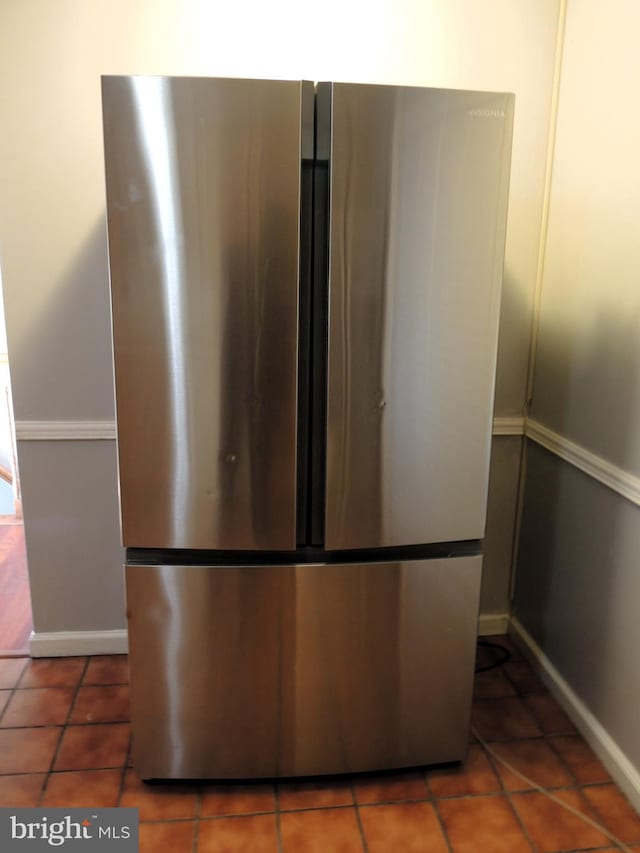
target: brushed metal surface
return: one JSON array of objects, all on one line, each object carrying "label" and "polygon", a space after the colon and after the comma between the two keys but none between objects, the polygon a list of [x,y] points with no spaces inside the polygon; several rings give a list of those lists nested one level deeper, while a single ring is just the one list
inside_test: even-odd
[{"label": "brushed metal surface", "polygon": [[506,221],[513,95],[349,84],[324,84],[332,87],[329,367],[326,497],[326,547],[334,549],[400,545],[480,538],[484,535],[499,306]]},{"label": "brushed metal surface", "polygon": [[130,652],[134,761],[141,778],[238,778],[339,773],[460,760],[466,754],[475,651],[481,556],[388,563],[235,567],[127,565],[126,570]]},{"label": "brushed metal surface", "polygon": [[289,548],[295,545],[295,502],[298,264],[302,86],[300,82],[148,77],[103,77],[103,103],[122,526],[124,546],[170,548]]}]

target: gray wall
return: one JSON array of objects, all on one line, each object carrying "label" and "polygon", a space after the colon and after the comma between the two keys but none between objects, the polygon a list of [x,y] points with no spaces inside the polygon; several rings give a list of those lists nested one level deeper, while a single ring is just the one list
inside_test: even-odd
[{"label": "gray wall", "polygon": [[483,574],[480,601],[480,611],[483,616],[508,614],[510,610],[510,584],[513,553],[519,475],[521,459],[522,438],[518,436],[495,436],[492,445],[486,538],[484,548]]},{"label": "gray wall", "polygon": [[[426,1],[386,0],[372,8],[329,0],[322,18],[291,0],[244,4],[204,4],[195,0],[115,0],[101,4],[59,0],[22,0],[0,5],[0,96],[3,129],[0,139],[0,249],[17,422],[85,421],[109,419],[113,411],[111,380],[99,80],[100,74],[141,73],[333,79],[440,86],[516,92],[516,113],[497,391],[497,414],[504,416],[522,414],[531,312],[536,273],[559,0]],[[36,631],[118,628],[124,625],[121,570],[114,501],[116,474],[102,442],[46,442],[37,447],[19,442],[30,574],[34,598]],[[491,538],[482,605],[503,613],[507,605],[508,543],[513,533],[513,512],[508,504],[517,472],[510,439],[498,439],[494,457]],[[103,528],[89,522],[91,511],[102,516]]]},{"label": "gray wall", "polygon": [[637,613],[640,600],[640,511],[632,503],[537,445],[529,443],[524,512],[517,569],[515,614],[565,679],[636,767],[640,769],[640,732],[637,721],[640,704],[640,620]]},{"label": "gray wall", "polygon": [[19,445],[21,474],[24,482],[38,485],[30,490],[27,508],[29,533],[28,556],[31,568],[40,569],[42,573],[31,586],[34,621],[39,632],[97,631],[121,628],[125,625],[122,586],[122,560],[119,542],[117,494],[114,472],[115,462],[115,441],[26,441]]},{"label": "gray wall", "polygon": [[[640,63],[636,39],[640,28],[640,6],[631,0],[615,0],[604,7],[596,0],[583,0],[568,5],[536,364],[532,418],[555,432],[560,455],[572,441],[580,457],[594,460],[604,471],[615,465],[638,492],[640,471],[640,214],[640,114],[636,108]],[[636,767],[640,770],[640,667],[637,660],[640,647],[640,508],[617,492],[600,484],[562,459],[529,442],[524,508],[516,580],[515,614],[569,684]]]}]

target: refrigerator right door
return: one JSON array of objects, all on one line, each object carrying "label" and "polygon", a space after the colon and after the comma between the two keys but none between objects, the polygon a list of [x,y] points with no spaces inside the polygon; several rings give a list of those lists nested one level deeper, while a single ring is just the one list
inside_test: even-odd
[{"label": "refrigerator right door", "polygon": [[329,304],[325,544],[328,549],[348,549],[480,539],[484,536],[500,295],[503,263],[514,97],[506,94],[348,84],[320,84],[330,89],[330,194]]}]

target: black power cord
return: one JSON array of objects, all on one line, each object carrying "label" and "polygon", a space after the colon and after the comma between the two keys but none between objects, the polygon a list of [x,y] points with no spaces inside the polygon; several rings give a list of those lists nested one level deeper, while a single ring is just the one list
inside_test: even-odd
[{"label": "black power cord", "polygon": [[509,650],[500,644],[487,641],[479,640],[477,644],[478,649],[482,648],[490,650],[494,659],[487,664],[480,666],[476,666],[475,673],[485,672],[501,666],[511,659],[511,654]]}]

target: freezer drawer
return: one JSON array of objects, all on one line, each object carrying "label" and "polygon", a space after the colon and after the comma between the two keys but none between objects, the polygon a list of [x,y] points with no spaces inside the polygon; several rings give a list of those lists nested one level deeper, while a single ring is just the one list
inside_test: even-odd
[{"label": "freezer drawer", "polygon": [[247,778],[340,773],[462,760],[466,752],[476,642],[481,556],[387,563],[227,567],[130,565],[126,567],[135,766],[141,778]]}]

